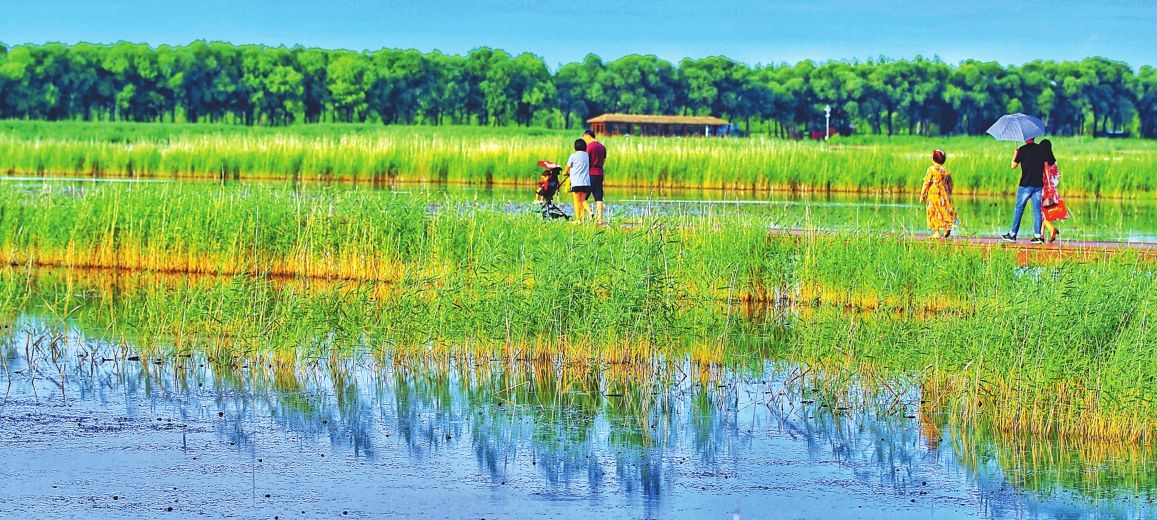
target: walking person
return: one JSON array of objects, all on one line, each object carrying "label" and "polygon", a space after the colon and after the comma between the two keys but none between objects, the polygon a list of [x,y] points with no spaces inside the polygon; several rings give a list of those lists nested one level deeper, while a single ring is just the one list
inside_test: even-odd
[{"label": "walking person", "polygon": [[931,238],[939,239],[948,238],[951,234],[957,215],[950,198],[953,187],[950,173],[944,166],[946,159],[945,151],[937,149],[932,154],[933,164],[927,169],[919,201],[926,202],[927,224],[932,232]]},{"label": "walking person", "polygon": [[591,194],[595,202],[596,223],[604,226],[604,192],[603,185],[604,173],[603,169],[606,157],[606,150],[603,144],[596,140],[596,133],[592,130],[586,130],[581,138],[586,144],[586,149],[589,159],[591,186]]},{"label": "walking person", "polygon": [[1045,162],[1043,173],[1042,204],[1043,227],[1049,232],[1047,243],[1053,243],[1060,233],[1053,222],[1067,219],[1069,214],[1063,201],[1060,197],[1057,188],[1059,182],[1060,174],[1050,140],[1045,139],[1040,142],[1040,146],[1044,152]]},{"label": "walking person", "polygon": [[1042,222],[1041,203],[1043,191],[1043,171],[1046,160],[1045,151],[1030,137],[1017,151],[1012,162],[1012,169],[1021,168],[1021,175],[1011,227],[1009,231],[1000,237],[1004,240],[1010,242],[1016,241],[1025,207],[1031,200],[1033,215],[1033,237],[1030,244],[1044,244],[1041,236]]},{"label": "walking person", "polygon": [[569,173],[574,204],[575,223],[579,223],[589,211],[586,201],[591,189],[589,158],[586,149],[586,142],[582,139],[576,139],[574,143],[574,151],[567,160],[564,173]]}]

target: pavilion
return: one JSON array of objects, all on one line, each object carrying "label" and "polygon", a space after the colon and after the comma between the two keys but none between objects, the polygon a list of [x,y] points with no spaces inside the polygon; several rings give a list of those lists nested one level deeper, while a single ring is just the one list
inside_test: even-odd
[{"label": "pavilion", "polygon": [[627,135],[680,136],[720,136],[727,135],[731,127],[728,121],[710,116],[688,116],[642,115],[607,113],[587,120],[589,127],[599,135]]}]

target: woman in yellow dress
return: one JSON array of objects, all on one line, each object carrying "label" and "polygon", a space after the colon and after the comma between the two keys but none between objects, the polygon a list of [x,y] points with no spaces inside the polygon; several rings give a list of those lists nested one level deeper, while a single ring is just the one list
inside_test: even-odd
[{"label": "woman in yellow dress", "polygon": [[950,172],[943,166],[946,160],[946,155],[944,151],[937,149],[932,154],[933,164],[927,169],[920,198],[920,202],[926,202],[927,218],[927,225],[933,233],[930,238],[948,238],[951,234],[952,228],[958,218],[950,198],[953,187]]}]

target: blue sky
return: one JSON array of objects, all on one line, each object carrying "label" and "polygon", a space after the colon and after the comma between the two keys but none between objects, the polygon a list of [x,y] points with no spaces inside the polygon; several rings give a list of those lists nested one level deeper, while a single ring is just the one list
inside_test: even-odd
[{"label": "blue sky", "polygon": [[630,54],[653,54],[668,60],[724,55],[749,64],[887,57],[939,56],[949,64],[972,58],[1018,64],[1036,59],[1075,60],[1095,55],[1123,61],[1135,67],[1157,64],[1157,0],[945,1],[856,0],[799,1],[704,0],[559,2],[546,0],[269,0],[261,1],[189,0],[4,0],[0,7],[0,41],[7,44],[61,42],[184,44],[197,39],[355,49],[405,48],[461,54],[480,46],[500,48],[513,53],[530,52],[542,56],[552,68],[593,53],[609,60]]}]

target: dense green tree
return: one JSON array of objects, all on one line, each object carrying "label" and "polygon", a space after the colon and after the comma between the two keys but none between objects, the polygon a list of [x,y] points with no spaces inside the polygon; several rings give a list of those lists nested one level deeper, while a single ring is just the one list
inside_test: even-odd
[{"label": "dense green tree", "polygon": [[384,49],[373,53],[370,57],[374,74],[367,98],[370,107],[384,123],[388,124],[413,122],[419,110],[419,99],[432,95],[431,75],[420,52],[413,50],[400,50]]},{"label": "dense green tree", "polygon": [[209,103],[212,97],[211,89],[218,66],[218,58],[215,54],[214,50],[207,42],[197,41],[186,47],[179,49],[177,55],[177,66],[182,77],[182,89],[176,96],[179,104],[183,107],[186,120],[193,123],[198,122],[209,113]]},{"label": "dense green tree", "polygon": [[1137,106],[1140,121],[1139,132],[1143,137],[1152,138],[1157,138],[1157,69],[1149,66],[1141,67],[1137,76],[1139,91]]},{"label": "dense green tree", "polygon": [[550,74],[542,59],[529,53],[523,53],[505,64],[510,69],[506,89],[512,100],[514,107],[513,114],[516,122],[525,126],[529,126],[538,112],[547,108],[549,103],[553,102],[557,92],[551,80]]},{"label": "dense green tree", "polygon": [[140,43],[0,46],[0,118],[214,122],[279,125],[327,121],[417,124],[546,125],[580,126],[588,118],[607,112],[717,115],[782,136],[795,136],[822,127],[823,105],[831,105],[833,125],[853,124],[881,134],[980,134],[1003,113],[1022,111],[1042,116],[1053,134],[1097,134],[1125,129],[1152,138],[1157,131],[1153,67],[1147,66],[1136,72],[1125,64],[1101,58],[1062,62],[1034,61],[1017,67],[971,60],[952,66],[935,59],[810,62],[748,66],[723,57],[682,60],[677,66],[654,56],[627,56],[607,63],[591,54],[580,62],[563,64],[552,74],[540,57],[530,54],[511,55],[501,50],[480,47],[462,56],[389,49],[370,52],[257,46],[198,41],[186,46],[151,48]]},{"label": "dense green tree", "polygon": [[944,98],[959,115],[957,130],[970,134],[980,134],[1003,114],[1010,112],[1020,112],[1024,110],[1023,102],[1019,98],[1019,81],[996,62],[982,62],[974,60],[967,60],[954,70],[948,79],[949,84],[945,91]]},{"label": "dense green tree", "polygon": [[756,81],[768,87],[775,105],[769,118],[775,122],[777,135],[788,137],[799,136],[801,132],[806,131],[808,123],[816,120],[816,95],[810,83],[810,78],[817,68],[811,60],[805,60],[792,65],[779,65],[764,67],[757,70],[755,75]]},{"label": "dense green tree", "polygon": [[[823,114],[826,106],[831,106],[831,123],[837,126],[850,123],[851,118],[860,111],[858,101],[874,94],[875,90],[869,90],[866,80],[858,74],[853,65],[843,62],[828,62],[817,67],[808,77],[809,90],[815,94],[814,102],[805,110],[810,114]],[[822,119],[817,117],[815,126],[822,128]],[[879,107],[890,113],[893,108]],[[886,102],[892,103],[891,97]]]},{"label": "dense green tree", "polygon": [[1102,58],[1089,58],[1082,62],[1083,67],[1091,77],[1085,84],[1086,89],[1082,97],[1087,100],[1091,115],[1094,133],[1119,129],[1135,115],[1135,104],[1136,97],[1135,78],[1127,65]]},{"label": "dense green tree", "polygon": [[755,111],[750,99],[743,96],[749,88],[750,78],[749,69],[744,65],[724,57],[711,57],[698,60],[684,59],[679,65],[685,82],[688,102],[687,108],[690,113],[699,114],[710,114],[735,118],[745,118]]},{"label": "dense green tree", "polygon": [[559,68],[554,77],[554,84],[556,88],[556,106],[562,115],[565,128],[572,128],[575,119],[581,122],[590,117],[591,113],[588,91],[594,80],[589,73],[587,67],[581,63],[568,63]]},{"label": "dense green tree", "polygon": [[463,57],[446,55],[439,52],[433,52],[430,57],[438,74],[436,89],[436,95],[432,98],[424,101],[423,110],[428,121],[433,124],[441,124],[444,118],[448,117],[451,122],[457,124],[462,124],[470,122],[464,109],[472,88],[464,80],[465,59]]},{"label": "dense green tree", "polygon": [[27,118],[48,118],[45,102],[52,95],[40,83],[40,79],[37,74],[38,49],[30,46],[20,46],[13,49],[8,53],[0,71],[0,75],[7,84],[5,100],[7,112],[16,117]]},{"label": "dense green tree", "polygon": [[618,59],[607,64],[602,75],[596,74],[596,80],[601,80],[600,85],[607,112],[654,114],[671,114],[677,111],[677,92],[682,89],[675,68],[671,63],[653,56],[632,55]]},{"label": "dense green tree", "polygon": [[752,73],[753,92],[760,96],[757,105],[757,110],[755,114],[759,119],[769,122],[768,131],[777,136],[785,136],[787,129],[783,115],[791,112],[792,97],[788,92],[788,86],[783,83],[784,79],[781,70],[787,67],[774,66],[757,66]]},{"label": "dense green tree", "polygon": [[303,112],[304,105],[302,100],[304,93],[303,75],[295,68],[297,63],[293,52],[283,47],[263,50],[247,46],[243,61],[243,68],[241,82],[248,97],[248,102],[242,105],[245,111],[242,115],[247,122],[262,122],[275,125],[292,123],[298,113]]},{"label": "dense green tree", "polygon": [[330,94],[327,81],[327,69],[330,53],[321,49],[294,47],[293,52],[296,62],[296,70],[301,74],[302,94],[301,98],[304,121],[308,123],[319,123],[330,101]]},{"label": "dense green tree", "polygon": [[7,47],[0,43],[0,118],[9,118],[15,116],[9,110],[10,103],[7,98],[9,94],[16,91],[16,88],[12,85],[12,81],[5,72],[7,60]]},{"label": "dense green tree", "polygon": [[340,122],[365,122],[369,109],[369,100],[367,95],[375,81],[375,73],[371,70],[369,58],[364,54],[347,51],[339,51],[334,53],[327,67],[327,78],[330,97],[336,120]]},{"label": "dense green tree", "polygon": [[[462,76],[467,88],[464,105],[467,122],[475,122],[480,125],[488,125],[490,121],[492,112],[490,107],[497,102],[487,98],[489,91],[496,90],[491,82],[490,69],[493,61],[500,58],[495,58],[496,51],[486,47],[471,50],[467,55],[462,68]],[[509,58],[504,52],[498,51],[504,57]]]}]

